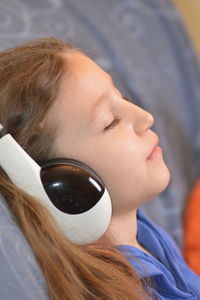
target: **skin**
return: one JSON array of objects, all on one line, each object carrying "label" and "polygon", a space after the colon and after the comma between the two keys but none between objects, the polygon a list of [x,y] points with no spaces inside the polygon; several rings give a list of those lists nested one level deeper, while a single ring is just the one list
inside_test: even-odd
[{"label": "skin", "polygon": [[[103,70],[89,58],[75,50],[73,53],[62,54],[68,63],[69,69],[61,84],[58,97],[48,113],[47,122],[52,125],[56,126],[56,135],[54,147],[58,157],[67,157],[76,159],[82,161],[96,171],[103,181],[111,197],[113,213],[110,225],[104,236],[110,236],[114,245],[123,244],[131,245],[139,248],[146,252],[148,251],[138,244],[136,237],[137,231],[137,223],[136,214],[137,208],[156,195],[162,192],[169,183],[170,175],[169,171],[163,159],[162,150],[156,158],[149,160],[148,157],[154,147],[157,140],[157,136],[150,128],[154,122],[154,118],[151,114],[123,98],[119,90],[115,87],[109,74]],[[92,115],[91,111],[94,105],[98,100],[99,104],[96,110],[96,114]],[[121,121],[115,121],[110,128],[106,127],[117,117]]]}]

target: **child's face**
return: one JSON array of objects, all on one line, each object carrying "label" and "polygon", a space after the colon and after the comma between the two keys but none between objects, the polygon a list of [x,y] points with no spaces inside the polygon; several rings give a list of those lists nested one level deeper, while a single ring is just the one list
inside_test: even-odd
[{"label": "child's face", "polygon": [[[124,99],[112,82],[109,75],[91,60],[87,57],[80,53],[74,52],[75,53],[65,54],[70,65],[69,75],[67,74],[61,85],[58,98],[49,112],[48,121],[54,123],[57,129],[57,135],[54,146],[59,156],[73,158],[83,162],[95,170],[102,179],[105,184],[112,199],[113,213],[121,213],[135,208],[142,204],[160,192],[167,186],[170,177],[169,172],[163,160],[161,151],[156,158],[149,160],[148,158],[157,140],[157,136],[150,128],[153,123],[153,119],[152,115]],[[99,105],[94,109],[96,102]]]}]

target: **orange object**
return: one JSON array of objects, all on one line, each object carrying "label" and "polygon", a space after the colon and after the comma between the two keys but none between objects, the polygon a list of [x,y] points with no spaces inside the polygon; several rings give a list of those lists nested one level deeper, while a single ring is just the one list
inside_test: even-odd
[{"label": "orange object", "polygon": [[183,254],[186,261],[192,270],[196,272],[199,276],[200,274],[200,179],[198,179],[194,186],[188,199],[188,203],[185,211],[184,222],[184,245]]}]

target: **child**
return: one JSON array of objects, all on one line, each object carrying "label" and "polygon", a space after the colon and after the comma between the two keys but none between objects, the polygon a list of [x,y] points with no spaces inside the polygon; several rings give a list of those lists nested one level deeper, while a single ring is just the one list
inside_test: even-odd
[{"label": "child", "polygon": [[0,53],[0,123],[36,162],[41,163],[53,158],[71,158],[82,162],[95,171],[106,186],[112,202],[112,215],[108,228],[97,241],[84,245],[76,245],[65,236],[47,210],[41,203],[11,182],[2,168],[0,174],[0,190],[10,204],[21,228],[29,241],[39,262],[47,283],[51,299],[68,299],[72,300],[91,299],[146,299],[147,297],[155,299],[200,299],[200,278],[187,267],[171,238],[162,230],[145,217],[138,207],[165,189],[170,179],[169,171],[163,159],[158,137],[151,129],[154,120],[152,115],[126,100],[114,85],[110,76],[84,54],[56,39],[39,39]]}]

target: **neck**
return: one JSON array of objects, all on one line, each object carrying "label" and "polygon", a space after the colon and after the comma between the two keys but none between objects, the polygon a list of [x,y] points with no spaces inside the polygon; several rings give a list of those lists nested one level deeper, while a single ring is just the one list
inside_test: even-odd
[{"label": "neck", "polygon": [[132,210],[134,211],[124,213],[124,214],[113,215],[108,229],[105,234],[101,239],[103,242],[104,238],[108,238],[111,241],[113,246],[118,246],[116,245],[124,244],[136,247],[138,247],[137,236],[137,210]]},{"label": "neck", "polygon": [[152,253],[151,253],[141,245],[139,243],[137,240],[137,232],[138,228],[137,223],[137,209],[127,213],[117,215],[113,215],[108,229],[102,238],[100,238],[97,242],[110,243],[114,246],[122,245],[126,245],[133,246],[152,256]]}]

